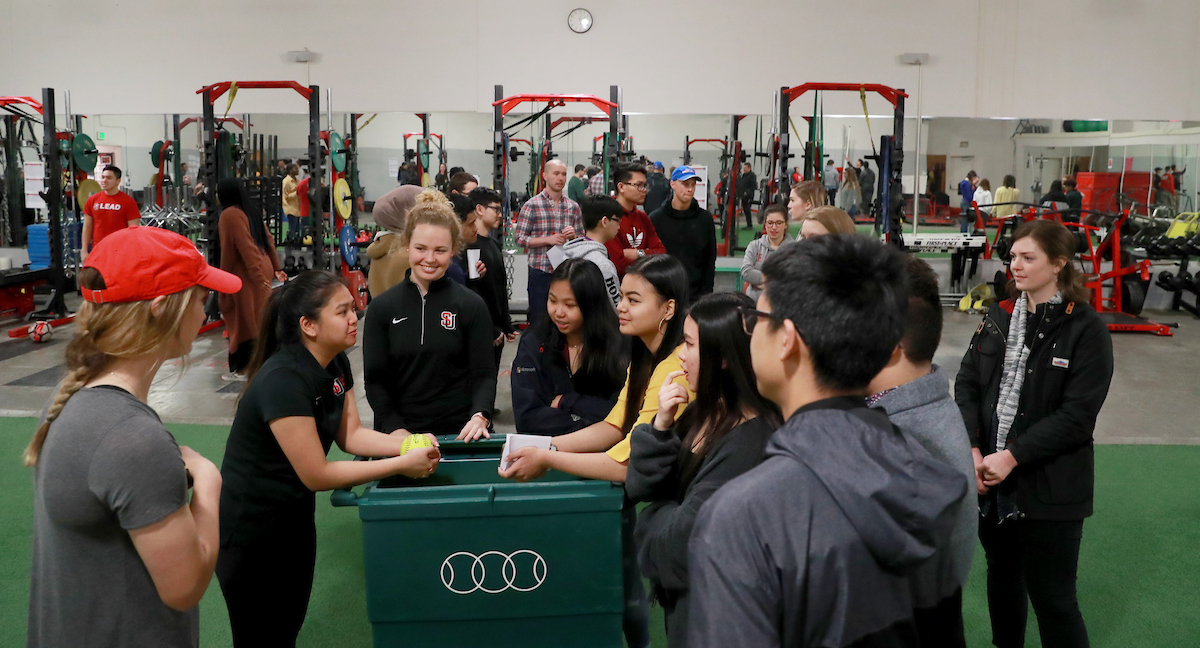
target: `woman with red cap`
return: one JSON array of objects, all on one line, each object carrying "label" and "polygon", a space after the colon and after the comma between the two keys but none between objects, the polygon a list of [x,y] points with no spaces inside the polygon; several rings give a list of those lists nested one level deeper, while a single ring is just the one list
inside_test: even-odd
[{"label": "woman with red cap", "polygon": [[222,478],[214,464],[188,447],[179,447],[146,400],[157,370],[168,360],[187,356],[205,318],[204,307],[210,289],[228,295],[242,288],[239,278],[209,266],[189,239],[162,229],[142,227],[116,231],[95,246],[78,274],[85,302],[76,315],[74,339],[66,346],[67,373],[23,457],[34,470],[34,534],[28,634],[29,646],[153,645],[158,646],[198,646],[199,603],[213,575],[218,551],[218,509]]}]

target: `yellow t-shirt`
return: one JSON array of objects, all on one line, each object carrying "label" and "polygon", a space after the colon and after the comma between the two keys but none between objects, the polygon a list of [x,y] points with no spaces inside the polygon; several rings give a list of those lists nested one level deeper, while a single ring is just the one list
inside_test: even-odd
[{"label": "yellow t-shirt", "polygon": [[[668,374],[682,368],[679,357],[680,345],[655,368],[647,386],[635,424],[652,423],[658,409],[658,393]],[[627,380],[619,395],[618,400],[604,421],[619,429],[623,427],[629,382],[627,372]],[[607,451],[608,456],[622,464],[628,461],[631,453],[630,444],[630,434]],[[675,382],[687,386],[687,380],[685,376],[679,376]],[[689,390],[689,402],[695,399],[695,394]],[[685,404],[677,414],[682,412]]]}]

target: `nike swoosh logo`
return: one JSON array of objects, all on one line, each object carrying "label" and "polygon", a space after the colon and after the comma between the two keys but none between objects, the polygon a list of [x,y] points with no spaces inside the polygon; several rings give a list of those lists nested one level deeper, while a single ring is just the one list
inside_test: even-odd
[{"label": "nike swoosh logo", "polygon": [[408,317],[403,317],[405,318],[395,319],[392,320],[392,324],[397,324],[404,321],[408,319]]}]

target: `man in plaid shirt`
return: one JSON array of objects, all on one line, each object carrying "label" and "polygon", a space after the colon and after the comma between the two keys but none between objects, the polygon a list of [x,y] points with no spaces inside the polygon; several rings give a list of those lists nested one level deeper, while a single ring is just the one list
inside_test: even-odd
[{"label": "man in plaid shirt", "polygon": [[543,169],[544,190],[529,200],[520,210],[516,232],[516,244],[528,249],[528,294],[529,298],[528,321],[532,324],[545,314],[551,274],[553,267],[547,255],[548,249],[576,237],[576,232],[582,232],[582,216],[579,204],[562,194],[567,182],[568,171],[564,161],[552,158],[546,162]]},{"label": "man in plaid shirt", "polygon": [[587,190],[587,195],[596,196],[602,196],[607,195],[604,185],[605,183],[605,178],[601,169],[597,167],[591,167],[595,172],[589,178]]}]

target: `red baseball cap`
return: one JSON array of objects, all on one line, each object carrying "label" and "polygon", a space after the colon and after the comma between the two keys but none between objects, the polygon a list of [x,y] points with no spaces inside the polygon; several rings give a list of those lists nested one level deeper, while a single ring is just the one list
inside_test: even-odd
[{"label": "red baseball cap", "polygon": [[203,256],[189,239],[170,231],[154,227],[140,226],[120,230],[107,236],[93,248],[82,267],[98,270],[107,286],[100,290],[82,289],[83,299],[93,303],[114,303],[151,300],[156,297],[170,295],[198,285],[223,293],[235,293],[241,289],[242,281],[237,276],[208,265]]}]

